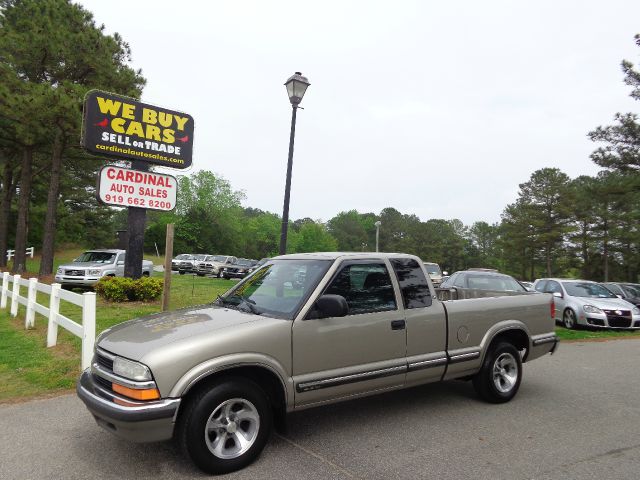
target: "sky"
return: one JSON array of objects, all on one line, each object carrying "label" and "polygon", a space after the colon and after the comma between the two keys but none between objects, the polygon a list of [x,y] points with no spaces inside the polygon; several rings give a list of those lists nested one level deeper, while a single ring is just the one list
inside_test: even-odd
[{"label": "sky", "polygon": [[311,81],[297,116],[291,195],[290,219],[307,217],[327,221],[342,210],[378,213],[387,206],[425,221],[432,218],[459,219],[469,225],[476,221],[498,222],[506,205],[516,200],[519,186],[538,168],[557,167],[572,177],[596,174],[599,169],[588,157],[597,146],[586,135],[598,125],[611,124],[615,112],[638,111],[638,103],[631,99],[620,68],[622,58],[640,65],[640,52],[632,37],[640,31],[640,2],[626,1],[425,1],[250,1],[80,0],[108,33],[119,32],[132,48],[132,67],[141,69],[147,80],[142,101],[192,114],[195,120],[193,171],[210,170],[225,177],[235,189],[245,191],[244,205],[282,214],[291,111],[283,82],[297,70]]}]

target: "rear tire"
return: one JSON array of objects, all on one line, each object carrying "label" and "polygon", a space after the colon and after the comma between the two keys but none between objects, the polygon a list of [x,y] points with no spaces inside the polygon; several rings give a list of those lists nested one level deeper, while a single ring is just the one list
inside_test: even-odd
[{"label": "rear tire", "polygon": [[224,474],[244,468],[257,458],[266,444],[272,429],[273,419],[268,397],[260,387],[250,380],[239,378],[227,378],[209,388],[196,393],[188,402],[179,419],[176,433],[178,442],[189,458],[203,471],[210,474]]},{"label": "rear tire", "polygon": [[180,275],[184,275],[186,272],[181,270],[178,272]]},{"label": "rear tire", "polygon": [[516,394],[519,388],[522,378],[522,363],[520,353],[511,343],[505,342],[499,342],[489,350],[485,358],[482,366],[480,372],[473,377],[473,386],[480,397],[484,400],[491,403],[504,403],[510,401]]}]

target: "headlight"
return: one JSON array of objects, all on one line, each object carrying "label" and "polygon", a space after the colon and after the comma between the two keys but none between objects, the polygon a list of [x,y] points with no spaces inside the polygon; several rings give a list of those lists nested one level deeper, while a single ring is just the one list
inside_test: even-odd
[{"label": "headlight", "polygon": [[640,308],[636,307],[633,307],[632,310],[632,315],[640,315]]},{"label": "headlight", "polygon": [[148,381],[152,380],[151,372],[148,367],[142,364],[119,357],[115,357],[113,364],[113,372],[116,374],[129,379],[139,381]]},{"label": "headlight", "polygon": [[93,276],[100,276],[101,274],[101,270],[97,269],[93,269],[95,270],[90,270],[88,271],[88,275]]},{"label": "headlight", "polygon": [[58,268],[56,273],[59,274],[63,274],[63,270],[62,268]]},{"label": "headlight", "polygon": [[583,310],[587,313],[604,314],[604,312],[600,309],[592,305],[584,305],[583,308]]}]

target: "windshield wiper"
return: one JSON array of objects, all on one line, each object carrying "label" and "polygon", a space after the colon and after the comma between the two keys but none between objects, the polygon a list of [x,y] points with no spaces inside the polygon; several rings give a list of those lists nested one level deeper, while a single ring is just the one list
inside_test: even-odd
[{"label": "windshield wiper", "polygon": [[260,315],[261,312],[256,308],[256,302],[248,297],[238,296],[244,303],[246,305],[250,312],[256,315]]},{"label": "windshield wiper", "polygon": [[[227,298],[218,295],[216,302],[221,305],[235,309],[238,309],[251,314],[260,315],[261,313],[255,305],[256,305],[255,301],[247,297],[240,295],[234,295],[231,297],[239,298],[241,302],[237,303],[231,301]],[[246,305],[246,308],[242,308],[241,305]]]}]

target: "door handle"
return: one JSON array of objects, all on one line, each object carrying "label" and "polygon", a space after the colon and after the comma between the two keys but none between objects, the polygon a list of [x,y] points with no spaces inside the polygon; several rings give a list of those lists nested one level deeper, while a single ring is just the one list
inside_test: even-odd
[{"label": "door handle", "polygon": [[406,325],[406,324],[405,320],[394,320],[392,321],[391,322],[391,329],[394,330],[401,330],[405,329]]}]

